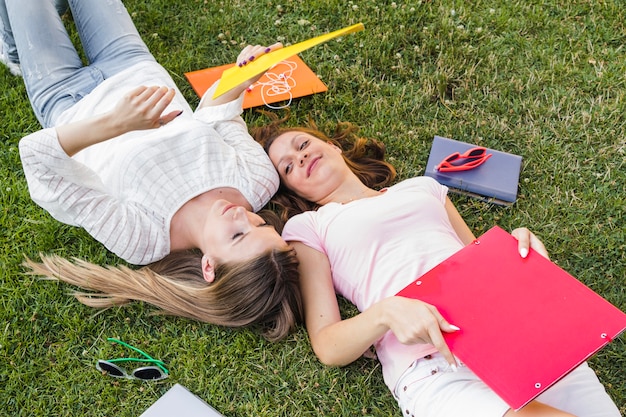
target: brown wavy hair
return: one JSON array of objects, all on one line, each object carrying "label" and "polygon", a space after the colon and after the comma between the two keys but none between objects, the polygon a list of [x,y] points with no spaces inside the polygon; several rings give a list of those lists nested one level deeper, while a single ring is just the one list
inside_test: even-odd
[{"label": "brown wavy hair", "polygon": [[[372,138],[361,137],[356,134],[359,129],[356,125],[346,122],[338,122],[332,134],[328,135],[321,131],[310,117],[307,126],[290,127],[285,125],[289,118],[290,113],[280,119],[275,113],[260,111],[272,120],[268,124],[250,129],[255,140],[261,144],[268,154],[271,145],[276,138],[286,132],[297,131],[307,133],[317,138],[335,145],[341,149],[343,158],[348,166],[367,187],[378,189],[391,185],[396,177],[396,171],[392,164],[385,161],[385,146],[382,142]],[[287,188],[282,182],[277,193],[272,200],[273,208],[279,213],[280,219],[284,222],[294,215],[319,208],[318,204],[308,201]]]},{"label": "brown wavy hair", "polygon": [[159,261],[138,269],[122,266],[101,266],[79,259],[71,261],[55,255],[41,255],[41,262],[35,262],[27,258],[24,264],[31,274],[62,281],[80,287],[84,291],[74,291],[73,295],[83,304],[97,308],[106,308],[126,304],[134,300],[148,303],[157,307],[160,313],[180,316],[226,327],[251,327],[257,330],[268,340],[277,341],[288,335],[303,318],[303,309],[298,281],[298,262],[293,248],[270,250],[250,260],[220,264],[216,266],[214,283],[209,283],[204,280],[201,268],[202,253],[197,250],[174,252]]}]

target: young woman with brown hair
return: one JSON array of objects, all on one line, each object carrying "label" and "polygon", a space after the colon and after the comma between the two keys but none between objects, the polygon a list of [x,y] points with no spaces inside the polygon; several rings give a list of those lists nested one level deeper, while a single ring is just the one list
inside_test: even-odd
[{"label": "young woman with brown hair", "polygon": [[[131,264],[148,265],[139,270],[127,268],[104,268],[80,261],[73,263],[54,256],[43,256],[41,263],[26,261],[34,273],[54,277],[101,294],[77,296],[83,303],[103,308],[133,300],[147,301],[170,313],[227,326],[260,326],[267,337],[274,340],[285,336],[301,315],[295,255],[268,221],[256,214],[269,200],[278,187],[279,179],[263,149],[251,138],[241,117],[243,93],[255,78],[213,100],[211,88],[193,112],[167,71],[158,64],[145,46],[121,0],[69,0],[69,4],[89,65],[84,65],[69,36],[52,0],[2,0],[3,40],[14,39],[27,92],[34,111],[44,129],[22,138],[19,148],[24,171],[33,200],[61,222],[82,227],[107,248]],[[257,45],[244,48],[236,62],[242,63],[282,45],[276,44],[268,48]]]},{"label": "young woman with brown hair", "polygon": [[[418,300],[395,296],[399,291],[439,263],[475,239],[473,234],[447,196],[447,188],[428,177],[416,177],[391,185],[396,170],[384,161],[384,146],[380,142],[357,137],[352,126],[343,124],[329,137],[315,128],[290,128],[281,126],[282,120],[275,119],[270,125],[256,130],[253,135],[266,149],[281,178],[281,188],[275,200],[289,219],[283,230],[283,237],[295,247],[299,261],[300,279],[306,326],[314,352],[323,363],[341,367],[357,359],[374,344],[382,368],[385,381],[405,416],[558,417],[619,417],[619,411],[590,367],[585,362],[520,410],[514,411],[471,371],[454,357],[443,338],[443,332],[459,331],[439,313],[436,307]],[[518,239],[519,256],[526,257],[530,246],[544,256],[548,256],[542,242],[526,228],[518,228],[511,233]],[[336,292],[354,303],[360,312],[354,317],[341,319]]]}]

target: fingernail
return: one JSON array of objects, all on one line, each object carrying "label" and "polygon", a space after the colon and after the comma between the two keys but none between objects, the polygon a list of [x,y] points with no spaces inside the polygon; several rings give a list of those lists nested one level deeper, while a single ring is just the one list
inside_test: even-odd
[{"label": "fingernail", "polygon": [[455,330],[456,331],[462,330],[460,328],[454,325],[450,324],[451,329]]},{"label": "fingernail", "polygon": [[243,60],[241,64],[243,65],[246,65],[247,63],[247,61],[245,60],[244,61]]},{"label": "fingernail", "polygon": [[452,371],[454,372],[458,372],[458,368],[456,364],[452,364],[451,367]]},{"label": "fingernail", "polygon": [[269,47],[265,49],[265,53],[269,53],[271,51],[271,47],[270,49]]},{"label": "fingernail", "polygon": [[182,109],[175,117],[177,117],[183,114],[183,113]]},{"label": "fingernail", "polygon": [[242,63],[238,63],[238,66],[241,67],[244,65]]},{"label": "fingernail", "polygon": [[522,258],[526,258],[528,254],[528,250],[527,248],[524,248],[520,249],[520,254]]},{"label": "fingernail", "polygon": [[251,56],[249,59],[250,62],[254,61],[255,57],[256,56]]}]

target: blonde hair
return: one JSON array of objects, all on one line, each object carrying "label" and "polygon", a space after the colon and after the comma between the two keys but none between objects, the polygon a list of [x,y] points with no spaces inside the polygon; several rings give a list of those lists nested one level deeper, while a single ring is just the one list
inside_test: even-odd
[{"label": "blonde hair", "polygon": [[[386,187],[394,181],[396,176],[396,171],[392,164],[385,161],[385,145],[376,139],[357,136],[358,127],[348,122],[338,122],[332,134],[328,135],[321,131],[313,120],[309,119],[308,126],[291,127],[285,126],[290,115],[280,118],[272,112],[259,111],[271,119],[270,123],[263,126],[250,128],[251,134],[257,142],[261,144],[267,154],[274,140],[284,133],[295,131],[307,133],[321,140],[333,144],[341,149],[343,158],[350,169],[366,186],[375,189]],[[307,211],[315,210],[320,207],[316,203],[306,200],[284,186],[281,180],[280,188],[271,201],[279,213],[281,222],[285,222],[292,216]]]},{"label": "blonde hair", "polygon": [[162,313],[180,316],[229,327],[251,326],[258,329],[267,340],[276,341],[288,335],[303,318],[303,310],[298,282],[298,263],[294,249],[272,249],[248,261],[216,265],[214,283],[209,283],[204,280],[201,269],[201,253],[195,250],[172,253],[163,259],[137,270],[126,266],[101,266],[79,259],[70,260],[54,255],[41,255],[41,262],[35,262],[27,258],[24,264],[31,274],[62,281],[94,292],[74,291],[73,295],[83,304],[97,308],[106,308],[125,304],[134,300],[146,302],[159,308]]}]

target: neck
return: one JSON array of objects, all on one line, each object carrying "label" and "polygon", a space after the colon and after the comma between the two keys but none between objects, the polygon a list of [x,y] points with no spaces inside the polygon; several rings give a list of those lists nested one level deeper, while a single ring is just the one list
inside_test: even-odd
[{"label": "neck", "polygon": [[249,203],[238,190],[230,188],[218,188],[201,194],[186,202],[173,216],[170,223],[170,251],[199,248],[201,250],[203,246],[202,242],[208,225],[206,225],[208,211],[217,200],[223,199],[244,207],[248,210],[252,209]]},{"label": "neck", "polygon": [[346,184],[338,189],[331,195],[327,198],[320,201],[319,204],[323,205],[332,202],[344,204],[364,198],[367,198],[379,195],[381,193],[366,186],[359,181],[358,184],[350,185]]}]

